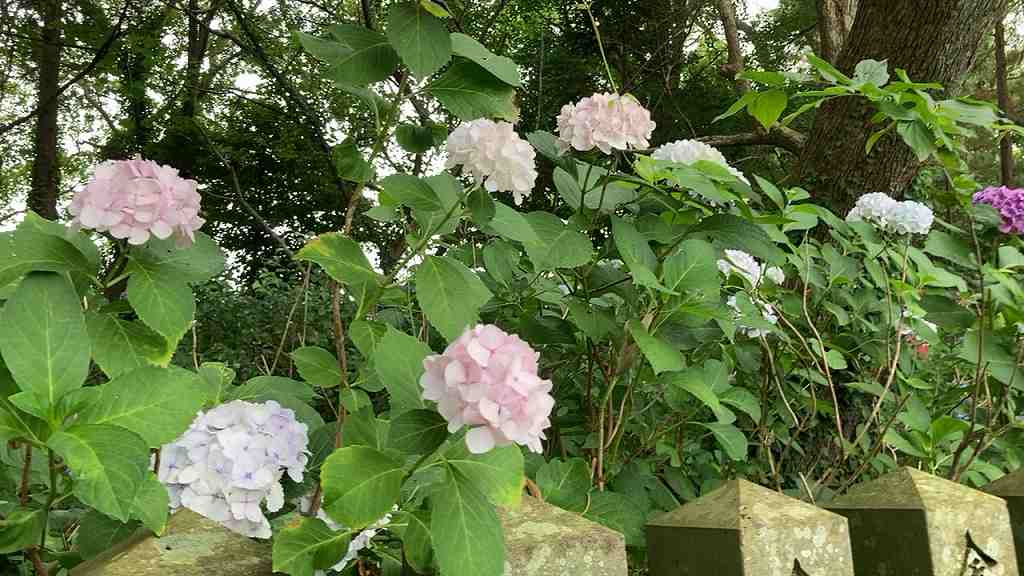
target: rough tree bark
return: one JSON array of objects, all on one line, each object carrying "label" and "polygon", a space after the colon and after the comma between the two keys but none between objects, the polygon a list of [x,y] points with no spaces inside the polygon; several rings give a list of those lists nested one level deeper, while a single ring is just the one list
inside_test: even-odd
[{"label": "rough tree bark", "polygon": [[819,35],[819,56],[830,62],[835,62],[848,36],[853,23],[857,5],[857,0],[817,0],[817,14],[818,18],[817,27]]},{"label": "rough tree bark", "polygon": [[[944,84],[950,95],[957,93],[972,63],[981,38],[1005,12],[1007,0],[860,0],[853,26],[836,63],[840,70],[851,74],[857,62],[865,59],[888,60],[890,70],[904,68],[913,80],[938,82]],[[865,153],[865,142],[875,127],[869,122],[874,111],[861,99],[841,98],[825,103],[817,114],[800,160],[799,173],[804,185],[817,198],[837,213],[845,213],[862,193],[876,191],[899,195],[912,179],[919,166],[911,150],[899,138],[883,138],[868,157]]]},{"label": "rough tree bark", "polygon": [[[1013,116],[1007,83],[1007,70],[1005,32],[1004,20],[1002,18],[996,25],[994,34],[995,46],[995,70],[998,106],[1006,115]],[[1000,155],[1001,183],[1005,186],[1013,186],[1015,162],[1013,154],[1012,138],[1008,132],[1000,141]]]},{"label": "rough tree bark", "polygon": [[61,33],[62,11],[61,0],[39,0],[36,6],[42,22],[40,38],[35,50],[38,73],[37,88],[38,111],[35,135],[35,156],[32,168],[31,189],[28,200],[28,207],[43,217],[53,220],[57,219],[57,201],[59,193],[58,122],[58,97],[61,56]]}]

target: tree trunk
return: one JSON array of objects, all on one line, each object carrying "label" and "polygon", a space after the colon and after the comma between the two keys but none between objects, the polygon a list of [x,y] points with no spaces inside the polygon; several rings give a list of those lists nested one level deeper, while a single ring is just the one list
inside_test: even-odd
[{"label": "tree trunk", "polygon": [[[1008,116],[1013,117],[1007,83],[1007,72],[1006,53],[1005,30],[1004,21],[1000,20],[996,25],[995,32],[995,66],[998,106]],[[1000,155],[1001,183],[1005,186],[1013,186],[1015,162],[1013,154],[1012,139],[1009,133],[1005,133],[1000,141]]]},{"label": "tree trunk", "polygon": [[37,91],[38,113],[35,138],[35,156],[32,168],[31,189],[27,206],[42,217],[53,220],[57,219],[57,201],[59,193],[58,124],[58,106],[59,72],[61,57],[61,25],[62,15],[61,0],[39,0],[37,7],[42,23],[42,29],[36,51],[36,62],[38,70]]},{"label": "tree trunk", "polygon": [[817,14],[818,18],[817,27],[819,35],[819,56],[831,63],[835,62],[848,36],[853,23],[857,5],[857,0],[817,0]]},{"label": "tree trunk", "polygon": [[[972,63],[981,38],[1005,12],[1007,0],[860,0],[853,26],[836,63],[838,69],[851,74],[856,64],[863,59],[888,60],[889,69],[904,68],[912,80],[943,83],[950,95],[957,93]],[[913,153],[899,138],[883,138],[868,157],[865,153],[865,144],[869,134],[880,127],[869,122],[874,112],[863,99],[841,98],[824,103],[816,116],[799,167],[801,179],[808,190],[836,213],[844,214],[861,194],[868,192],[884,192],[899,196],[915,175],[919,166]]]}]

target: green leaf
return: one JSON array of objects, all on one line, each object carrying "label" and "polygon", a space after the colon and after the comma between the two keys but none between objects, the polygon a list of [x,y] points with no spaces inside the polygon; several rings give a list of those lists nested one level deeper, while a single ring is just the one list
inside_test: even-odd
[{"label": "green leaf", "polygon": [[189,328],[194,318],[196,304],[192,290],[184,279],[161,267],[139,260],[132,260],[128,267],[131,274],[127,286],[127,297],[138,316],[146,325],[164,337],[168,342],[168,346],[173,348]]},{"label": "green leaf", "polygon": [[809,63],[821,74],[824,79],[837,84],[849,84],[852,80],[828,63],[828,62],[813,54],[810,53],[806,56]]},{"label": "green leaf", "polygon": [[429,321],[449,341],[454,341],[468,328],[472,327],[477,322],[479,308],[492,297],[491,292],[476,274],[459,262],[447,257],[425,256],[423,262],[418,266],[415,274],[416,296],[421,308]]},{"label": "green leaf", "polygon": [[331,34],[348,49],[326,61],[331,65],[330,76],[357,85],[364,85],[387,79],[398,67],[398,56],[385,36],[360,25],[344,24],[335,24],[330,27]]},{"label": "green leaf", "polygon": [[937,151],[937,147],[935,141],[935,137],[928,125],[920,121],[915,121],[911,122],[899,122],[897,125],[897,131],[905,142],[914,152],[920,162],[925,161]]},{"label": "green leaf", "polygon": [[655,374],[682,370],[686,367],[683,358],[679,351],[667,342],[656,336],[650,334],[639,320],[633,319],[628,324],[628,328],[634,339],[653,368]]},{"label": "green leaf", "polygon": [[118,426],[91,424],[73,426],[53,434],[46,444],[62,457],[74,475],[74,494],[81,502],[121,521],[129,519],[138,490],[144,482],[149,463],[149,450],[146,442],[133,432]]},{"label": "green leaf", "polygon": [[432,74],[448,63],[452,54],[452,42],[443,21],[432,15],[416,2],[403,2],[389,6],[387,36],[395,50],[416,78],[423,78]]},{"label": "green leaf", "polygon": [[90,510],[82,516],[76,539],[76,547],[83,559],[89,559],[109,550],[135,533],[139,527],[139,523],[135,521],[122,522],[110,517],[95,510]]},{"label": "green leaf", "polygon": [[383,323],[363,320],[355,320],[350,325],[348,331],[350,337],[357,348],[364,357],[369,358],[374,354],[387,331],[387,325]]},{"label": "green leaf", "polygon": [[745,109],[758,97],[758,93],[751,91],[745,93],[723,113],[713,119],[713,123],[732,116]]},{"label": "green leaf", "polygon": [[593,308],[576,299],[569,299],[566,303],[569,313],[570,320],[592,340],[596,342],[601,340],[606,335],[619,329],[620,326],[612,315],[604,311]]},{"label": "green leaf", "polygon": [[612,216],[612,230],[616,246],[623,261],[628,267],[633,279],[637,284],[662,290],[667,290],[658,280],[654,272],[657,266],[657,259],[646,238],[636,230],[634,225],[619,218]]},{"label": "green leaf", "polygon": [[862,85],[866,83],[870,83],[877,87],[881,87],[888,83],[890,77],[888,71],[887,61],[878,61],[871,59],[867,59],[857,63],[854,73],[853,81],[855,85]]},{"label": "green leaf", "polygon": [[749,391],[743,388],[733,387],[720,396],[719,400],[723,404],[727,404],[745,412],[755,422],[760,422],[762,413],[759,399]]},{"label": "green leaf", "polygon": [[496,210],[494,201],[489,192],[484,187],[476,187],[469,196],[467,201],[473,221],[479,226],[483,226],[489,223],[494,216]]},{"label": "green leaf", "polygon": [[296,259],[315,262],[323,268],[325,272],[338,282],[349,284],[376,283],[379,277],[370,264],[358,243],[341,233],[333,232],[320,235],[308,242],[296,255]]},{"label": "green leaf", "polygon": [[426,213],[440,211],[445,208],[434,189],[425,181],[417,177],[406,174],[394,174],[380,181],[380,187],[390,198],[415,210]]},{"label": "green leaf", "polygon": [[484,117],[491,118],[498,118],[514,122],[518,119],[518,110],[515,103],[515,88],[496,78],[483,68],[469,60],[457,59],[442,75],[427,86],[426,91],[435,97],[451,112],[461,120],[468,121]]},{"label": "green leaf", "polygon": [[153,472],[147,470],[131,507],[130,516],[141,521],[149,529],[158,535],[162,534],[167,522],[169,511],[169,496],[166,488]]},{"label": "green leaf", "polygon": [[374,179],[374,169],[363,157],[355,142],[352,138],[346,138],[342,143],[335,146],[331,151],[333,160],[338,173],[344,180],[357,183],[365,183]]},{"label": "green leaf", "polygon": [[90,264],[93,271],[99,269],[102,262],[99,249],[88,231],[81,230],[76,232],[71,230],[66,224],[46,219],[29,210],[25,215],[19,227],[30,227],[39,232],[64,239],[74,245]]},{"label": "green leaf", "polygon": [[518,67],[514,61],[506,57],[495,55],[473,38],[461,33],[451,33],[451,39],[452,49],[455,54],[470,60],[481,66],[496,77],[507,84],[517,87],[522,86]]},{"label": "green leaf", "polygon": [[418,154],[424,153],[439,144],[436,134],[435,128],[440,125],[433,125],[423,126],[405,123],[401,123],[395,129],[395,137],[400,146],[407,151],[411,153]]},{"label": "green leaf", "polygon": [[894,429],[889,429],[884,436],[884,442],[909,455],[919,458],[928,458],[927,454],[912,443]]},{"label": "green leaf", "polygon": [[710,430],[726,453],[731,459],[739,461],[746,461],[747,457],[747,440],[743,432],[734,425],[717,422],[715,423],[701,423],[699,425]]},{"label": "green leaf", "polygon": [[0,520],[0,554],[8,554],[17,553],[38,543],[40,535],[45,528],[46,516],[43,510],[39,509],[34,510],[22,508],[17,508],[6,515],[6,517]]},{"label": "green leaf", "polygon": [[705,374],[700,368],[692,368],[681,372],[670,374],[661,380],[670,387],[666,395],[670,405],[678,409],[682,408],[686,405],[682,401],[685,397],[678,394],[676,390],[683,391],[688,395],[692,395],[718,415],[721,409],[720,399],[709,383],[705,381]]},{"label": "green leaf", "polygon": [[449,575],[500,576],[504,573],[505,553],[502,527],[494,507],[466,476],[456,469],[450,469],[445,483],[431,498],[432,511],[430,532],[438,565],[442,574]]},{"label": "green leaf", "polygon": [[447,421],[434,410],[417,409],[404,412],[392,419],[389,430],[388,447],[409,454],[424,454],[434,451],[448,438]]},{"label": "green leaf", "polygon": [[776,262],[784,260],[784,254],[771,240],[761,227],[737,216],[729,214],[717,214],[704,219],[700,223],[688,230],[687,235],[704,238],[723,247],[743,250],[761,259]]},{"label": "green leaf", "polygon": [[785,109],[788,103],[788,97],[785,91],[777,89],[773,89],[759,94],[747,107],[749,113],[766,129],[770,129],[778,121]]},{"label": "green leaf", "polygon": [[691,239],[683,241],[676,250],[664,260],[662,274],[662,283],[670,290],[677,293],[690,292],[695,292],[705,297],[717,296],[721,287],[721,280],[717,266],[718,255],[714,247],[704,241],[696,239]]},{"label": "green leaf", "polygon": [[932,230],[927,237],[924,249],[926,253],[942,258],[964,267],[972,269],[976,268],[976,257],[971,247],[964,239],[955,237],[943,230]]},{"label": "green leaf", "polygon": [[475,487],[494,503],[502,506],[517,507],[521,501],[523,485],[525,481],[523,456],[519,447],[515,445],[497,447],[484,454],[471,454],[464,442],[457,442],[445,452],[444,457],[448,464],[465,477],[472,481]]},{"label": "green leaf", "polygon": [[297,523],[290,524],[275,534],[272,551],[272,568],[275,573],[279,572],[293,576],[313,576],[317,567],[317,553],[328,550],[339,550],[338,559],[342,556],[348,545],[352,533],[345,531],[335,531],[329,528],[323,520],[316,518],[299,518]]},{"label": "green leaf", "polygon": [[62,396],[81,387],[88,373],[90,353],[90,344],[86,330],[82,309],[77,294],[66,277],[50,272],[33,272],[26,276],[3,308],[0,324],[0,351],[7,366],[21,390],[33,393],[53,408]]},{"label": "green leaf", "polygon": [[78,418],[81,423],[119,426],[136,433],[146,441],[150,447],[158,447],[175,439],[188,428],[206,399],[196,374],[176,367],[163,368],[153,367],[143,367],[126,373],[98,387],[99,393],[97,399],[86,408]]},{"label": "green leaf", "polygon": [[556,167],[552,175],[553,182],[558,192],[569,206],[575,210],[579,210],[583,201],[583,192],[577,180],[565,170],[560,167]]},{"label": "green leaf", "polygon": [[291,356],[299,373],[304,380],[312,385],[327,388],[337,386],[342,383],[344,376],[341,372],[338,359],[330,352],[322,348],[314,346],[305,346],[292,351]]},{"label": "green leaf", "polygon": [[924,296],[920,301],[920,305],[927,313],[926,319],[947,330],[965,330],[970,328],[974,325],[977,318],[974,312],[960,305],[952,299],[945,296],[929,294]]},{"label": "green leaf", "polygon": [[1007,350],[1006,346],[991,331],[985,331],[983,336],[980,335],[978,329],[967,331],[962,344],[958,356],[974,365],[979,361],[979,338],[981,346],[980,356],[988,371],[995,379],[1018,390],[1024,390],[1024,369],[1019,367],[1014,354]]},{"label": "green leaf", "polygon": [[193,284],[198,284],[214,278],[224,270],[225,262],[224,255],[214,240],[200,232],[196,232],[193,244],[183,248],[178,246],[175,240],[171,239],[162,240],[152,237],[145,245],[132,248],[131,257],[144,263],[147,268],[159,270],[162,275],[175,277],[182,281]]},{"label": "green leaf", "polygon": [[932,422],[930,426],[930,434],[933,445],[938,445],[948,440],[954,440],[960,437],[971,429],[970,423],[951,416],[941,416]]},{"label": "green leaf", "polygon": [[73,244],[67,240],[68,234],[55,235],[52,230],[43,231],[31,220],[26,218],[15,231],[9,245],[10,253],[3,258],[4,262],[0,266],[0,284],[5,284],[23,274],[33,271],[74,272],[93,277],[96,272],[96,266]]},{"label": "green leaf", "polygon": [[585,516],[586,517],[623,534],[628,546],[640,547],[644,546],[644,525],[645,519],[642,510],[629,498],[622,494],[606,491],[604,492],[591,492],[590,497],[590,503]]},{"label": "green leaf", "polygon": [[413,512],[401,511],[396,513],[393,525],[401,539],[405,557],[411,567],[418,573],[427,573],[430,569],[433,556],[433,549],[430,532],[430,520],[426,513],[422,511]]},{"label": "green leaf", "polygon": [[391,413],[396,414],[406,410],[424,408],[425,404],[421,396],[420,377],[423,372],[422,359],[433,353],[424,343],[389,326],[372,358],[374,368],[390,394]]},{"label": "green leaf", "polygon": [[590,261],[593,253],[593,247],[588,237],[564,224],[558,217],[550,213],[537,211],[526,214],[525,218],[538,239],[538,242],[524,242],[527,253],[536,270],[552,270],[558,268],[572,268],[586,264]]},{"label": "green leaf", "polygon": [[258,376],[248,380],[244,385],[233,387],[226,393],[226,400],[243,400],[253,402],[265,401],[283,395],[291,396],[306,402],[312,401],[316,393],[315,389],[306,383],[284,377],[274,376]]},{"label": "green leaf", "polygon": [[567,460],[554,459],[541,466],[536,473],[536,482],[545,501],[568,510],[581,513],[586,509],[587,495],[591,488],[590,467],[588,463],[581,458],[572,458]]},{"label": "green leaf", "polygon": [[402,462],[374,449],[364,446],[350,446],[337,450],[326,459],[321,469],[321,480],[323,488],[323,507],[330,517],[350,527],[361,528],[374,522],[389,512],[398,500],[404,473]]},{"label": "green leaf", "polygon": [[518,264],[520,260],[520,255],[517,249],[509,243],[501,239],[492,239],[483,249],[483,258],[486,270],[494,280],[509,287],[519,275],[518,270]]},{"label": "green leaf", "polygon": [[86,324],[91,343],[94,360],[110,379],[126,372],[145,366],[162,366],[168,363],[173,352],[164,338],[140,322],[119,319],[114,314],[106,314],[89,311],[86,315]]}]

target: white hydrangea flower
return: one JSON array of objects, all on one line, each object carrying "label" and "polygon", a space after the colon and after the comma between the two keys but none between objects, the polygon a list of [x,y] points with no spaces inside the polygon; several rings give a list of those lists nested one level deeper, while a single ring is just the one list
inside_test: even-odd
[{"label": "white hydrangea flower", "polygon": [[913,201],[898,201],[883,193],[870,193],[861,196],[846,217],[846,222],[856,222],[865,221],[884,231],[892,232],[898,234],[927,234],[934,221],[934,215],[931,209],[921,203]]},{"label": "white hydrangea flower", "polygon": [[280,480],[285,472],[296,482],[301,482],[308,457],[307,425],[296,421],[294,413],[273,401],[258,404],[238,400],[215,407],[208,412],[200,412],[188,430],[175,441],[161,448],[158,479],[167,486],[172,510],[184,506],[241,534],[257,538],[271,538],[270,523],[263,514],[262,505],[270,512],[280,510],[284,503],[284,492]]},{"label": "white hydrangea flower", "polygon": [[518,136],[509,122],[493,122],[487,118],[461,123],[447,138],[446,149],[448,156],[446,163],[447,169],[460,164],[473,176],[477,183],[482,183],[489,192],[507,191],[512,192],[516,205],[521,204],[524,196],[530,194],[538,174],[535,168],[536,152],[530,144]]},{"label": "white hydrangea flower", "polygon": [[660,146],[651,154],[652,158],[690,165],[702,160],[717,164],[725,168],[736,178],[749,185],[749,181],[742,172],[730,165],[722,153],[714,147],[697,140],[678,140]]},{"label": "white hydrangea flower", "polygon": [[[774,325],[778,323],[778,317],[772,305],[768,303],[755,298],[750,299],[760,311],[763,319],[769,323]],[[771,331],[767,329],[761,329],[742,325],[738,325],[737,330],[751,338],[758,338],[769,335]],[[737,295],[733,294],[727,300],[727,305],[734,310],[737,319],[741,311],[737,301]]]},{"label": "white hydrangea flower", "polygon": [[582,99],[576,104],[567,104],[563,106],[557,118],[557,129],[560,147],[563,151],[573,148],[580,151],[589,151],[596,147],[606,154],[610,154],[613,149],[623,150],[648,148],[655,124],[650,117],[650,113],[630,94],[623,95],[608,93],[600,93]]},{"label": "white hydrangea flower", "polygon": [[741,276],[753,287],[757,288],[765,277],[776,284],[782,284],[786,278],[781,268],[774,266],[764,269],[762,265],[755,257],[741,250],[725,249],[726,258],[717,260],[717,267],[723,275],[727,277],[733,274]]}]

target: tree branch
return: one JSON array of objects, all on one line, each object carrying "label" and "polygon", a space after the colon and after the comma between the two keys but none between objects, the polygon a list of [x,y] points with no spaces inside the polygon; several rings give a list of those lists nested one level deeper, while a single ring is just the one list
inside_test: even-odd
[{"label": "tree branch", "polygon": [[737,20],[733,0],[716,0],[719,14],[725,33],[728,56],[728,63],[721,68],[722,75],[733,81],[738,92],[742,94],[751,90],[748,82],[737,77],[744,68],[744,59],[739,42],[738,35]]},{"label": "tree branch", "polygon": [[800,153],[807,141],[806,135],[787,127],[777,126],[770,131],[760,130],[756,132],[701,137],[697,140],[715,147],[722,147],[748,145],[769,145],[781,147],[796,154]]},{"label": "tree branch", "polygon": [[27,122],[38,115],[61,96],[65,91],[91,73],[107,55],[116,40],[122,36],[126,31],[121,29],[129,9],[133,5],[133,0],[127,0],[120,14],[114,29],[107,37],[101,46],[97,49],[96,53],[89,63],[73,77],[59,87],[53,97],[30,112],[0,127],[0,136]]}]

